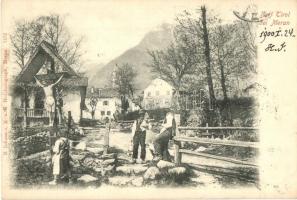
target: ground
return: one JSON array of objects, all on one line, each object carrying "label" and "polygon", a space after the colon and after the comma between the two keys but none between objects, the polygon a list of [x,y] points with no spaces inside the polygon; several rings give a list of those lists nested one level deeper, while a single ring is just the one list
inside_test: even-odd
[{"label": "ground", "polygon": [[[174,185],[208,187],[213,187],[217,188],[242,185],[246,186],[257,187],[257,183],[253,180],[246,178],[243,174],[251,172],[244,168],[243,170],[237,165],[231,163],[187,155],[183,155],[182,162],[187,164],[181,168],[177,168],[173,165],[164,168],[160,167],[162,164],[152,162],[152,156],[147,148],[147,163],[143,164],[129,164],[131,144],[131,134],[128,132],[122,132],[118,130],[112,130],[109,136],[109,141],[110,147],[108,156],[104,159],[102,155],[105,129],[94,129],[90,128],[85,130],[86,134],[78,141],[74,141],[74,148],[71,149],[71,155],[74,161],[73,176],[75,180],[75,185],[91,187],[96,187],[104,185],[129,186],[136,186],[159,184],[163,186]],[[14,172],[16,176],[16,185],[19,187],[35,185],[39,187],[48,186],[48,182],[52,179],[50,164],[50,156],[48,151],[17,160],[14,168]],[[153,133],[147,133],[147,140],[151,139]],[[169,151],[172,156],[174,154],[172,146]],[[183,175],[178,174],[173,171],[181,171]],[[113,158],[116,153],[116,159]],[[243,177],[239,177],[242,173]],[[191,169],[188,164],[191,164]]]}]

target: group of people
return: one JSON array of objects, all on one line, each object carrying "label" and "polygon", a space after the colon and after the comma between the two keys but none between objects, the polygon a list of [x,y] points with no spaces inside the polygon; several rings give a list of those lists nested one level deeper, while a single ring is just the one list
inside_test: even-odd
[{"label": "group of people", "polygon": [[135,163],[138,158],[139,145],[141,150],[140,155],[141,162],[144,163],[146,162],[146,146],[149,145],[149,149],[153,156],[153,160],[157,161],[158,160],[162,160],[171,161],[170,155],[168,149],[169,142],[175,134],[176,124],[173,113],[169,112],[167,113],[161,128],[160,132],[153,135],[153,139],[149,144],[146,144],[146,139],[147,131],[151,129],[151,125],[148,120],[149,120],[149,116],[147,112],[140,110],[138,119],[135,120],[132,127],[132,140],[131,138],[133,148],[132,159],[131,163]]},{"label": "group of people", "polygon": [[[170,139],[175,135],[175,122],[174,115],[171,111],[167,113],[161,128],[160,133],[154,134],[152,141],[148,144],[146,142],[146,137],[147,131],[151,129],[152,127],[149,121],[149,114],[141,110],[139,113],[139,117],[134,121],[132,128],[132,140],[133,146],[132,163],[135,163],[138,158],[138,150],[140,145],[141,151],[140,156],[141,162],[146,162],[146,148],[147,144],[153,156],[153,160],[157,161],[162,160],[171,161],[170,155],[168,151],[168,147]],[[53,185],[58,183],[59,180],[64,180],[71,183],[71,167],[70,162],[73,161],[70,156],[70,144],[65,132],[60,131],[57,136],[59,136],[55,143],[52,149],[52,163],[54,180],[49,183]]]}]

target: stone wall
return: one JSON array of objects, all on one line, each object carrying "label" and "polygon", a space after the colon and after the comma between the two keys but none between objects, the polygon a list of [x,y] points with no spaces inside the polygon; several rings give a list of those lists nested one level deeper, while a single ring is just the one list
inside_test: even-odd
[{"label": "stone wall", "polygon": [[14,155],[17,159],[18,158],[35,153],[47,150],[48,148],[49,150],[49,133],[48,133],[45,131],[44,131],[34,135],[22,137],[20,137],[12,141],[12,146],[14,149]]}]

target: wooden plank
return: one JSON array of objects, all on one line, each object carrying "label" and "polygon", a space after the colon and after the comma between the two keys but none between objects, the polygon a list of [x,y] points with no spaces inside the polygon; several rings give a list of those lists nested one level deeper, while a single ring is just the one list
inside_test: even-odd
[{"label": "wooden plank", "polygon": [[203,153],[193,151],[184,149],[180,149],[179,152],[187,154],[189,154],[197,156],[209,158],[219,160],[226,161],[232,163],[244,165],[247,165],[253,167],[259,167],[256,164],[248,162],[235,159],[226,157],[219,156]]},{"label": "wooden plank", "polygon": [[185,142],[191,142],[203,144],[209,144],[222,145],[231,146],[246,147],[255,148],[259,148],[259,143],[257,142],[246,142],[242,141],[226,140],[222,140],[212,139],[202,138],[186,137],[182,137],[178,136],[180,137],[176,137],[172,138],[176,141]]},{"label": "wooden plank", "polygon": [[259,130],[259,128],[255,127],[178,127],[179,130]]},{"label": "wooden plank", "polygon": [[134,120],[128,120],[126,121],[118,121],[118,123],[134,123]]},{"label": "wooden plank", "polygon": [[[204,172],[221,176],[226,176],[234,178],[241,180],[247,181],[249,182],[258,183],[259,179],[259,174],[257,169],[255,168],[250,168],[249,166],[245,166],[245,168],[244,169],[234,168],[225,168],[212,166],[204,165],[200,165],[196,164],[188,163],[189,166],[194,169],[200,171]],[[248,170],[249,168],[252,169],[256,169],[254,170]]]},{"label": "wooden plank", "polygon": [[175,157],[174,155],[175,161],[175,163],[178,167],[181,163],[181,157],[182,155],[180,151],[180,146],[181,146],[180,142],[176,141],[174,143]]}]

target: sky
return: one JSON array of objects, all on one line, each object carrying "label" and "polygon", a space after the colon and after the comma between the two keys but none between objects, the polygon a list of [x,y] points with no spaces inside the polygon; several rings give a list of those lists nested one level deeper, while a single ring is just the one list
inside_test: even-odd
[{"label": "sky", "polygon": [[[71,0],[4,0],[2,3],[2,26],[5,32],[11,33],[13,29],[13,25],[16,20],[23,19],[30,20],[42,15],[57,14],[66,16],[66,25],[73,37],[84,36],[83,47],[83,59],[87,65],[89,64],[106,63],[117,57],[128,49],[138,44],[146,33],[157,28],[164,23],[173,23],[176,16],[184,10],[193,10],[202,5],[201,1],[190,0],[186,1],[176,0],[152,0],[148,1],[140,0]],[[210,8],[215,10],[221,17],[227,20],[235,19],[232,12],[237,6],[229,1],[212,1]]]}]

